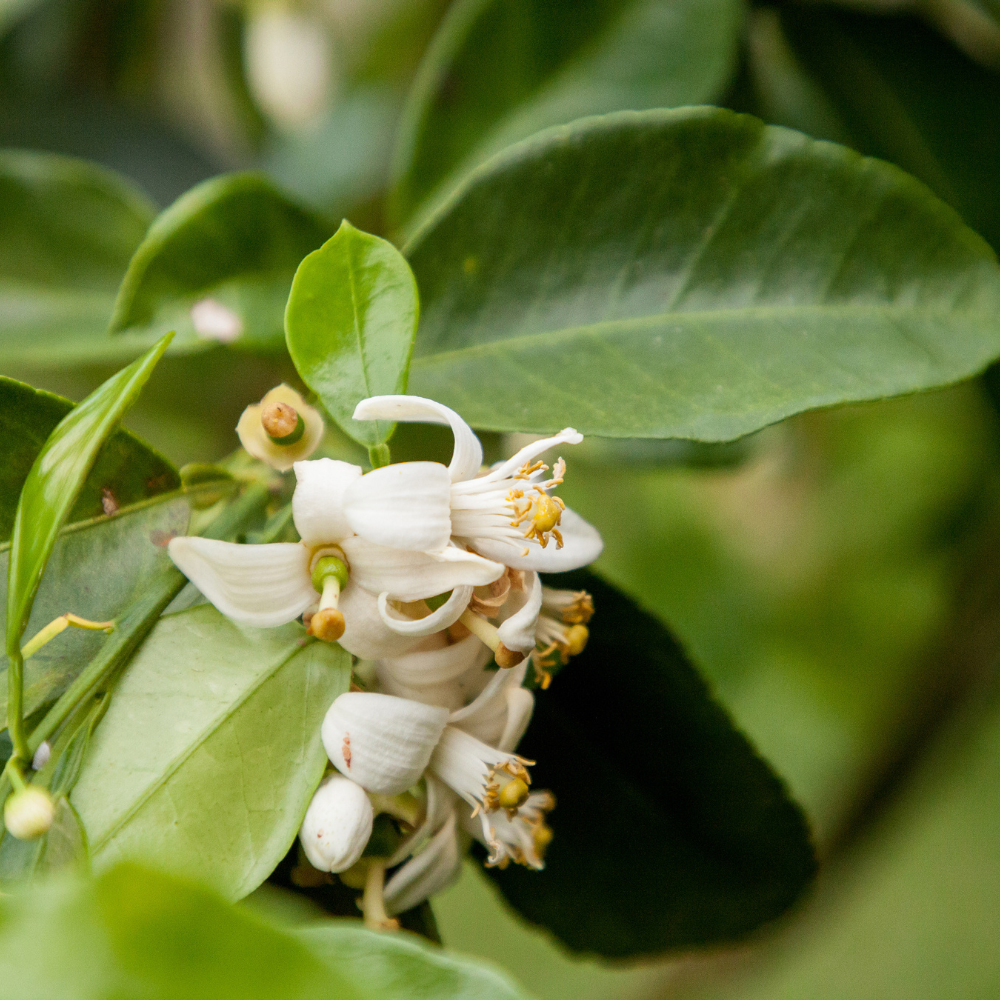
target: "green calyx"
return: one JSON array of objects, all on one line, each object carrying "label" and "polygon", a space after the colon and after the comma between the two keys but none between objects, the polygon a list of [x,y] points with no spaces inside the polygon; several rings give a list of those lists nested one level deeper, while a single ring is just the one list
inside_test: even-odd
[{"label": "green calyx", "polygon": [[349,576],[349,571],[345,561],[335,556],[324,556],[317,561],[312,573],[312,583],[315,590],[322,593],[327,579],[333,576],[338,582],[342,592],[346,587]]},{"label": "green calyx", "polygon": [[266,432],[269,439],[272,443],[281,446],[289,446],[295,444],[302,438],[305,431],[305,422],[301,414],[296,414],[297,418],[295,427],[289,434],[278,437]]}]

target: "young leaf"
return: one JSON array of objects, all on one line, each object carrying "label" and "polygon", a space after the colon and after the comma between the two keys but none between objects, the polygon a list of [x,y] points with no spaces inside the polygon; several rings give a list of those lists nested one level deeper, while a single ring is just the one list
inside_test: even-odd
[{"label": "young leaf", "polygon": [[212,884],[231,899],[241,898],[259,885],[283,857],[296,836],[306,808],[327,763],[319,735],[321,722],[332,700],[349,687],[350,657],[335,645],[304,641],[303,629],[297,625],[261,630],[236,626],[208,604],[162,617],[134,658],[115,691],[111,706],[97,731],[71,800],[87,829],[94,864],[106,866],[121,857],[139,858]]},{"label": "young leaf", "polygon": [[223,997],[257,1000],[313,1000],[321,996],[341,1000],[411,1000],[419,996],[438,1000],[528,1000],[502,973],[423,945],[404,934],[378,934],[351,923],[331,922],[295,932],[281,930],[241,908],[233,908],[202,887],[124,863],[92,880],[63,877],[38,890],[0,899],[0,975],[6,1000],[58,997],[62,1000],[141,996],[147,1000],[216,1000]]},{"label": "young leaf", "polygon": [[920,183],[891,166],[725,110],[701,108],[611,115],[548,131],[503,153],[476,171],[407,248],[425,308],[410,389],[448,404],[479,428],[549,432],[569,424],[586,433],[617,437],[684,437],[707,441],[730,440],[802,410],[894,395],[947,384],[974,374],[1000,353],[1000,272],[993,251]]},{"label": "young leaf", "polygon": [[555,835],[541,873],[518,867],[489,871],[508,900],[528,920],[543,925],[572,949],[618,958],[737,939],[786,911],[812,879],[816,866],[806,821],[780,781],[728,718],[667,628],[618,591],[586,571],[549,578],[548,584],[591,591],[596,609],[586,650],[557,675],[549,690],[537,693],[535,714],[518,752],[538,762],[533,771],[534,786],[553,789],[559,802],[549,818]]},{"label": "young leaf", "polygon": [[[164,547],[171,537],[185,532],[189,513],[188,500],[175,494],[120,512],[117,516],[74,525],[64,530],[58,538],[32,608],[26,635],[31,636],[58,616],[68,611],[90,620],[103,621],[119,618],[145,586],[171,563]],[[26,716],[58,697],[106,639],[105,633],[69,628],[25,662],[25,712]],[[3,596],[0,623],[5,621],[6,605],[7,551],[0,551],[0,592]],[[6,726],[7,693],[5,679],[0,673],[0,728]],[[2,656],[0,666],[6,670],[6,656]]]},{"label": "young leaf", "polygon": [[155,211],[147,199],[123,178],[93,164],[51,154],[3,150],[0,154],[0,357],[5,365],[66,363],[75,359],[118,360],[124,348],[134,355],[134,347],[112,341],[105,335],[116,288]]},{"label": "young leaf", "polygon": [[168,334],[143,356],[109,379],[63,418],[38,454],[22,488],[12,531],[8,571],[6,646],[8,657],[17,654],[41,577],[60,530],[67,519],[94,465],[98,453],[142,388],[171,340]]},{"label": "young leaf", "polygon": [[387,440],[395,425],[383,422],[353,421],[352,414],[359,401],[372,395],[405,393],[410,359],[419,313],[417,287],[408,263],[389,242],[358,230],[345,221],[334,236],[302,262],[295,276],[285,318],[288,349],[302,379],[319,397],[325,407],[343,429],[356,440],[371,447]]},{"label": "young leaf", "polygon": [[396,211],[404,218],[425,199],[453,187],[459,177],[497,151],[544,128],[586,116],[614,111],[708,103],[719,95],[734,66],[743,13],[741,0],[630,0],[621,4],[600,0],[460,0],[451,7],[419,71],[405,112],[397,156]]},{"label": "young leaf", "polygon": [[283,314],[291,280],[301,259],[325,241],[330,231],[305,209],[288,199],[260,174],[235,174],[211,179],[190,190],[158,216],[134,256],[119,290],[111,325],[113,334],[131,328],[177,329],[179,340],[188,344],[220,342],[257,350],[274,351],[283,347]]},{"label": "young leaf", "polygon": [[[21,490],[36,458],[55,427],[74,408],[72,402],[59,396],[36,389],[16,380],[0,377],[0,454],[4,455],[0,468],[0,543],[9,539]],[[83,485],[68,518],[71,523],[101,516],[110,510],[132,505],[149,497],[178,488],[180,484],[178,473],[168,461],[127,431],[119,429],[109,438]]]}]

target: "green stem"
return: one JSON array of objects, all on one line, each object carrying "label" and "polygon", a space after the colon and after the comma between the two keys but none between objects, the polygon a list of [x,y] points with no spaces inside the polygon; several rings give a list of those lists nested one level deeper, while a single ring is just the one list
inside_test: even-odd
[{"label": "green stem", "polygon": [[23,715],[23,658],[19,649],[8,656],[8,700],[7,707],[8,727],[13,749],[12,760],[31,761],[31,752],[28,744]]},{"label": "green stem", "polygon": [[[18,763],[16,758],[11,758],[4,767],[3,776],[3,785],[11,784],[16,791],[23,791],[26,785]],[[5,793],[0,800],[7,798]],[[4,786],[4,793],[7,791]]]},{"label": "green stem", "polygon": [[[126,662],[152,629],[162,612],[188,581],[179,570],[171,568],[164,571],[129,609],[100,651],[57,701],[31,735],[24,748],[26,752],[22,754],[15,743],[15,754],[29,762],[40,744],[51,736],[66,720],[81,702],[92,696],[117,668]],[[270,495],[266,485],[255,483],[233,504],[226,508],[203,533],[204,537],[225,538],[233,535],[268,503]],[[9,718],[20,718],[10,711]]]},{"label": "green stem", "polygon": [[384,443],[380,443],[369,447],[369,458],[373,469],[388,466],[391,462],[391,453],[388,445]]}]

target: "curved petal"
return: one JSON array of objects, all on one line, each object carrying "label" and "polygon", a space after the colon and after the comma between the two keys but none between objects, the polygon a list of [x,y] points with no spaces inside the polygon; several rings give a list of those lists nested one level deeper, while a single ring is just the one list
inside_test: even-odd
[{"label": "curved petal", "polygon": [[361,856],[372,832],[374,813],[367,793],[356,783],[340,775],[330,774],[315,793],[304,818],[299,836],[303,850],[312,866],[321,871],[339,872],[351,867]]},{"label": "curved petal", "polygon": [[296,462],[294,467],[297,483],[292,499],[293,519],[302,541],[309,546],[334,543],[353,533],[343,512],[344,494],[351,485],[362,477],[362,467],[338,460],[323,458],[317,460]]},{"label": "curved petal", "polygon": [[506,691],[507,709],[506,723],[497,744],[499,749],[510,752],[516,749],[530,722],[534,707],[535,700],[532,692],[522,687],[510,688]]},{"label": "curved petal", "polygon": [[455,815],[453,811],[450,816],[421,852],[412,858],[391,876],[384,889],[384,899],[387,912],[391,915],[403,912],[417,905],[452,884],[461,871],[462,855],[460,849]]},{"label": "curved petal", "polygon": [[472,478],[478,474],[483,461],[483,454],[480,442],[467,423],[453,410],[435,401],[421,397],[404,395],[385,395],[371,397],[358,404],[353,416],[358,420],[369,420],[382,419],[397,422],[424,422],[450,425],[454,438],[453,456],[448,469],[451,481],[457,482]]},{"label": "curved petal", "polygon": [[322,726],[321,737],[329,758],[337,769],[367,790],[387,795],[401,794],[419,781],[449,717],[446,709],[384,694],[364,692],[349,692],[339,696],[328,711]]},{"label": "curved petal", "polygon": [[425,683],[437,683],[455,680],[469,670],[481,664],[490,657],[488,649],[476,636],[470,635],[460,641],[449,645],[442,644],[441,648],[411,652],[405,655],[382,661],[381,665],[386,672],[400,682],[416,686]]},{"label": "curved petal", "polygon": [[508,600],[508,605],[517,600],[520,606],[499,625],[498,634],[501,641],[508,649],[529,653],[535,648],[537,620],[542,606],[542,587],[538,574],[533,572],[526,575],[525,582],[525,590],[516,592]]},{"label": "curved petal", "polygon": [[378,607],[380,615],[385,625],[403,635],[418,637],[426,637],[447,628],[458,620],[471,600],[474,588],[469,585],[462,585],[454,588],[449,597],[440,607],[424,618],[414,619],[403,616],[389,603],[388,594],[382,593],[378,599]]},{"label": "curved petal", "polygon": [[453,812],[459,797],[442,782],[426,773],[424,779],[426,794],[426,801],[423,819],[415,831],[400,844],[396,851],[388,860],[387,867],[392,868],[420,849],[441,827]]},{"label": "curved petal", "polygon": [[376,544],[408,550],[434,551],[443,549],[448,543],[451,533],[450,489],[451,483],[446,467],[437,462],[409,462],[388,465],[374,470],[354,481],[343,496],[344,514],[353,532]]},{"label": "curved petal", "polygon": [[448,724],[459,728],[485,743],[508,751],[507,747],[500,747],[499,741],[507,730],[510,710],[509,693],[520,688],[526,672],[528,661],[526,660],[514,668],[497,670],[488,684],[472,703],[450,714]]},{"label": "curved petal", "polygon": [[512,476],[526,464],[532,462],[540,455],[549,449],[563,443],[578,444],[583,441],[583,436],[573,428],[568,427],[551,437],[540,439],[530,443],[518,451],[509,459],[494,466],[483,478],[488,481],[503,479]]},{"label": "curved petal", "polygon": [[369,591],[377,593],[387,592],[394,598],[404,602],[419,600],[453,590],[460,585],[484,585],[498,579],[505,571],[504,566],[467,551],[450,546],[439,552],[429,553],[404,550],[379,545],[357,536],[342,539],[340,544],[349,562],[352,581]]},{"label": "curved petal", "polygon": [[603,549],[603,541],[598,531],[570,508],[563,511],[559,527],[564,543],[560,549],[552,539],[544,549],[538,544],[528,544],[528,555],[523,555],[513,550],[509,543],[487,538],[461,539],[487,558],[502,559],[512,568],[549,573],[559,573],[586,566],[597,558]]},{"label": "curved petal", "polygon": [[192,536],[172,538],[168,546],[169,555],[176,565],[223,614],[236,621],[259,627],[272,627],[292,621],[319,599],[308,572],[309,550],[299,543],[278,543],[262,545],[239,544]]},{"label": "curved petal", "polygon": [[387,627],[380,616],[377,596],[364,589],[351,579],[339,599],[338,608],[345,619],[345,630],[339,641],[340,646],[350,653],[363,659],[377,659],[402,656],[424,641],[421,637],[408,636]]}]

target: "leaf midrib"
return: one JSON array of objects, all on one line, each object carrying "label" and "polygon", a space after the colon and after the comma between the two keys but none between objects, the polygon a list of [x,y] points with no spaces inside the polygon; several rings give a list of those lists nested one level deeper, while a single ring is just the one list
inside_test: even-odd
[{"label": "leaf midrib", "polygon": [[[182,765],[218,731],[218,721],[221,716],[215,716],[202,732],[172,764],[163,774],[161,779],[150,786],[101,838],[93,842],[92,850],[95,854],[142,809],[152,797],[166,786]],[[273,664],[270,669],[261,672],[254,683],[248,686],[238,699],[230,704],[229,710],[220,718],[228,719],[254,694],[298,653],[307,648],[311,643],[301,647],[297,639],[288,654]]]},{"label": "leaf midrib", "polygon": [[689,325],[694,321],[700,323],[717,319],[763,319],[813,315],[820,316],[841,315],[848,318],[882,315],[897,320],[902,317],[913,316],[925,321],[931,319],[968,326],[971,320],[996,325],[997,336],[1000,341],[1000,322],[988,311],[932,308],[924,309],[873,304],[860,306],[814,305],[788,306],[755,306],[713,310],[664,312],[635,317],[627,317],[497,338],[481,343],[422,354],[414,359],[415,364],[447,361],[450,356],[486,353],[500,345],[527,346],[544,338],[548,341],[568,340],[581,335],[594,335],[666,325]]}]

